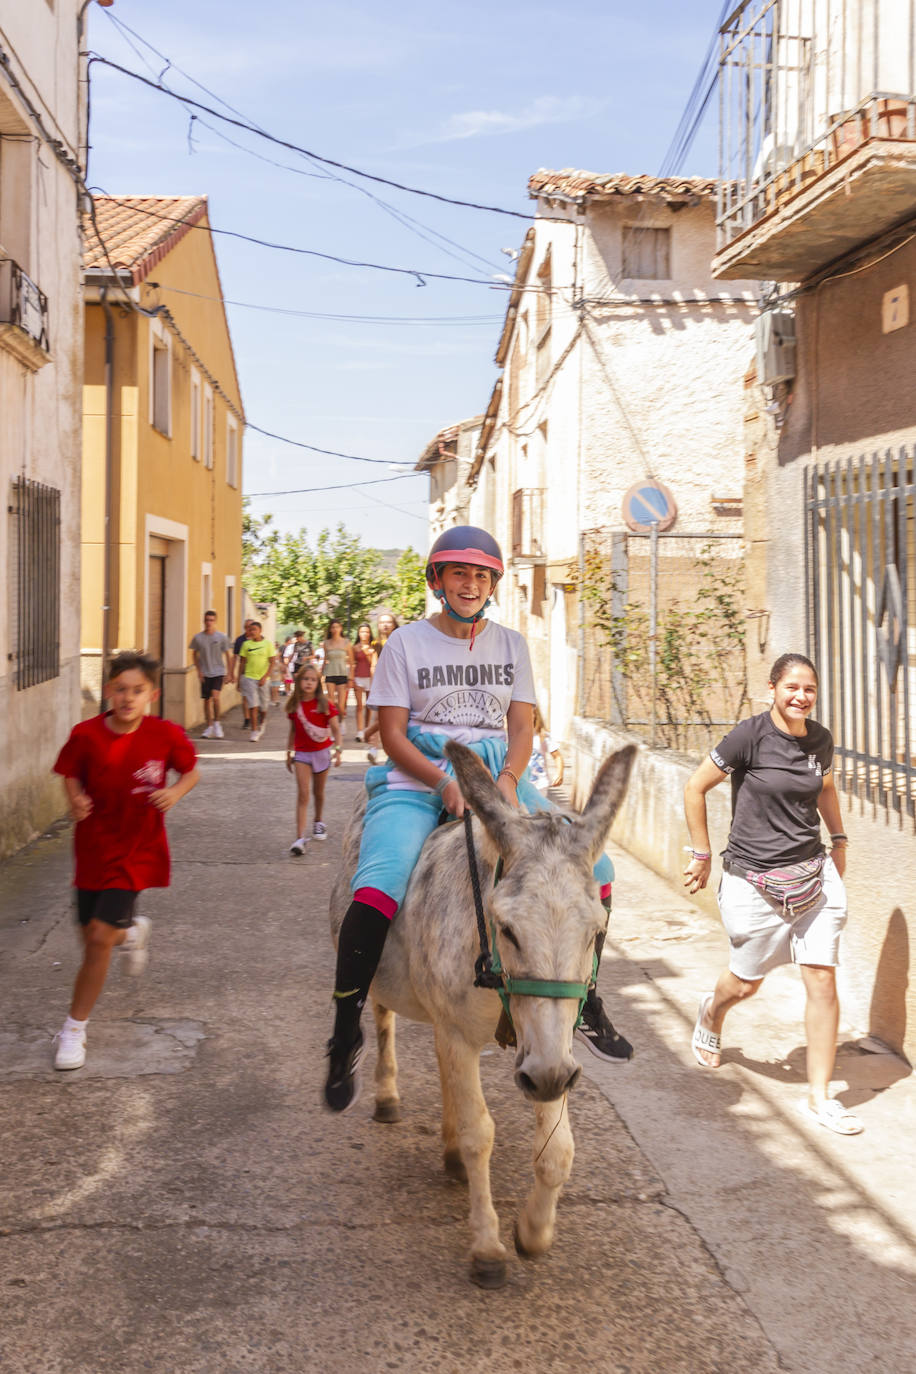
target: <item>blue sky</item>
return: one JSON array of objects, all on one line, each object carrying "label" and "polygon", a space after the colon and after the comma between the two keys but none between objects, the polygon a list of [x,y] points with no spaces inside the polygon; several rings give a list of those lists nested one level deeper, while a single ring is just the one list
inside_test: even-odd
[{"label": "blue sky", "polygon": [[[722,9],[719,0],[570,0],[564,5],[521,4],[516,0],[312,4],[282,0],[252,6],[249,0],[117,0],[113,10],[90,9],[89,47],[126,67],[157,77],[166,63],[112,21],[119,20],[254,124],[308,149],[388,178],[452,197],[530,213],[526,179],[539,167],[633,173],[659,170]],[[426,280],[340,265],[217,237],[216,246],[227,300],[358,319],[325,319],[228,307],[247,418],[264,429],[334,450],[411,465],[439,428],[483,410],[497,374],[493,358],[505,303],[504,292],[489,285]],[[523,220],[454,207],[346,177],[388,204],[389,210],[313,163],[204,116],[189,129],[189,113],[176,102],[96,63],[92,69],[91,185],[113,194],[208,194],[213,227],[360,260],[484,279],[513,271],[502,249],[518,247],[527,226]],[[412,476],[360,489],[255,499],[255,512],[272,512],[280,529],[318,530],[339,520],[377,546],[426,546],[426,477]],[[307,454],[248,431],[245,442],[245,491],[264,492],[396,476],[389,468]],[[685,166],[685,174],[715,174],[715,101]],[[172,68],[163,78],[175,91],[218,105]]]}]

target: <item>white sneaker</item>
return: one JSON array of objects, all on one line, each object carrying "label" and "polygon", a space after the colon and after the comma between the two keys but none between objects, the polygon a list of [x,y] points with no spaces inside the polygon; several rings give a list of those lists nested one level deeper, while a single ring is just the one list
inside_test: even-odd
[{"label": "white sneaker", "polygon": [[60,1070],[67,1070],[78,1069],[84,1065],[86,1058],[86,1033],[84,1029],[75,1029],[64,1026],[54,1039],[57,1047],[54,1060],[54,1068]]},{"label": "white sneaker", "polygon": [[208,739],[214,737],[214,727],[211,723],[202,733],[202,738]]},{"label": "white sneaker", "polygon": [[325,841],[327,838],[327,829],[325,824],[320,821],[315,821],[313,825],[313,831],[312,838],[317,841]]},{"label": "white sneaker", "polygon": [[224,732],[221,723],[215,722],[213,728],[213,737],[221,739],[224,738]]},{"label": "white sneaker", "polygon": [[145,971],[149,955],[148,948],[151,932],[151,920],[147,917],[141,915],[134,918],[134,922],[128,929],[126,939],[118,948],[122,956],[124,971],[131,976],[138,976]]},{"label": "white sneaker", "polygon": [[263,737],[266,727],[263,725],[259,727],[256,733],[256,739],[259,740]]},{"label": "white sneaker", "polygon": [[250,736],[250,742],[257,742],[260,737],[259,731],[252,730]]},{"label": "white sneaker", "polygon": [[360,743],[364,742],[363,735],[361,732],[357,732],[354,737],[355,741]]},{"label": "white sneaker", "polygon": [[309,838],[305,835],[296,839],[290,847],[289,852],[291,855],[298,856],[304,855]]},{"label": "white sneaker", "polygon": [[379,751],[374,747],[370,747],[367,751],[367,758],[369,763],[374,766],[378,761]]}]

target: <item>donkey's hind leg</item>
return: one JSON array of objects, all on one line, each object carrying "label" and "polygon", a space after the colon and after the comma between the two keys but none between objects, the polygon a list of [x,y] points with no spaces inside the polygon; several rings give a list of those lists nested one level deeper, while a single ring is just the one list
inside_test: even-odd
[{"label": "donkey's hind leg", "polygon": [[443,1162],[446,1175],[459,1182],[467,1183],[468,1177],[462,1156],[458,1136],[458,1120],[452,1078],[440,1046],[440,1038],[436,1036],[436,1049],[439,1066],[442,1101],[442,1117],[441,1132],[443,1144]]},{"label": "donkey's hind leg", "polygon": [[389,1124],[401,1121],[400,1101],[397,1084],[397,1067],[395,1038],[396,1014],[373,998],[372,1005],[377,1031],[377,1058],[375,1072],[376,1103],[373,1117],[374,1121]]},{"label": "donkey's hind leg", "polygon": [[553,1243],[557,1203],[563,1186],[569,1178],[574,1156],[574,1143],[568,1115],[566,1094],[558,1101],[534,1104],[536,1126],[534,1148],[535,1183],[517,1217],[515,1232],[515,1248],[522,1257],[533,1258],[546,1253]]}]

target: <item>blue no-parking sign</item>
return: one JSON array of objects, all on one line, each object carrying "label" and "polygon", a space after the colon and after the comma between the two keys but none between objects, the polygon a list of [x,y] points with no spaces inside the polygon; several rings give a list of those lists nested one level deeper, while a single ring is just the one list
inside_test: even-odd
[{"label": "blue no-parking sign", "polygon": [[677,517],[677,507],[671,492],[662,484],[652,479],[643,479],[628,490],[623,498],[622,507],[623,518],[629,529],[638,533],[650,533],[653,523],[657,524],[659,531],[666,531],[672,527]]}]

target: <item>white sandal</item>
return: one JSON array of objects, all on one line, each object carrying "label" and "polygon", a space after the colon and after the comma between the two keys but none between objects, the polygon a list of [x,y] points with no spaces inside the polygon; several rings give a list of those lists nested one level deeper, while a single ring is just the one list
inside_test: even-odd
[{"label": "white sandal", "polygon": [[825,1128],[843,1136],[856,1135],[864,1131],[864,1124],[837,1099],[827,1099],[817,1111],[810,1104],[806,1097],[799,1105],[801,1112]]},{"label": "white sandal", "polygon": [[692,1040],[692,1049],[697,1063],[702,1067],[711,1069],[719,1066],[713,1066],[702,1056],[701,1051],[705,1051],[709,1053],[721,1053],[721,1034],[708,1030],[702,1023],[712,998],[712,994],[701,1000],[694,1028]]}]

